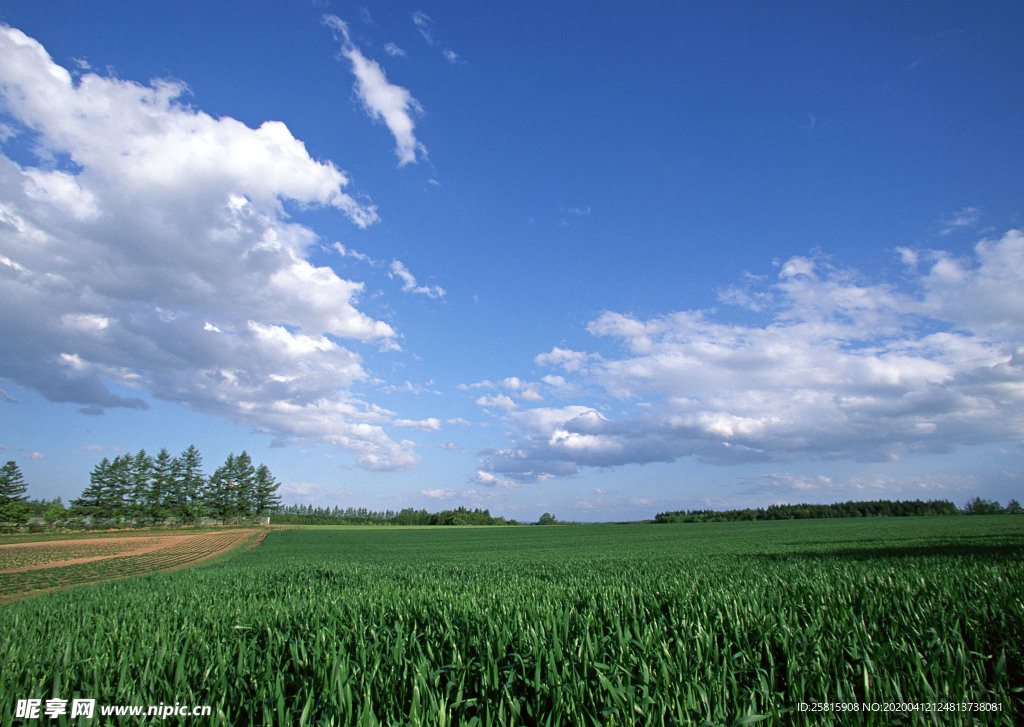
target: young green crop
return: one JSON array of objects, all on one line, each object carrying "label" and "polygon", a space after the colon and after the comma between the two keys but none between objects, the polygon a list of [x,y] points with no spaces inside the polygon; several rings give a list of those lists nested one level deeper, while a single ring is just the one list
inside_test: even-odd
[{"label": "young green crop", "polygon": [[[402,530],[357,528],[272,532],[261,546],[222,565],[122,581],[34,598],[0,607],[0,724],[10,724],[16,698],[82,695],[109,704],[210,703],[217,724],[641,725],[824,724],[1012,724],[1024,716],[1024,602],[1024,522],[1011,517],[858,521],[812,521],[692,525]],[[998,712],[801,713],[799,703],[961,703],[998,703]]]}]

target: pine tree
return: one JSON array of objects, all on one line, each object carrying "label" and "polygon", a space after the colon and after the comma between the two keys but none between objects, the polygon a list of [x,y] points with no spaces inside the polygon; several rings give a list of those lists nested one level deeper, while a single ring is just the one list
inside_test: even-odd
[{"label": "pine tree", "polygon": [[152,460],[151,466],[150,487],[146,494],[146,511],[148,516],[154,523],[162,521],[168,516],[168,502],[173,487],[172,476],[173,461],[166,448],[162,448],[156,458]]},{"label": "pine tree", "polygon": [[127,459],[127,478],[123,481],[126,486],[122,498],[127,500],[124,506],[126,511],[125,515],[132,520],[141,519],[149,516],[149,499],[153,469],[153,459],[146,453],[145,449],[140,449],[134,458]]},{"label": "pine tree", "polygon": [[8,461],[0,470],[0,522],[5,523],[20,524],[26,522],[30,514],[30,510],[25,493],[27,487],[22,474],[14,461]]},{"label": "pine tree", "polygon": [[237,522],[243,517],[247,517],[251,515],[253,504],[255,488],[255,477],[256,471],[248,454],[243,450],[234,460],[234,466],[232,472],[232,508]]},{"label": "pine tree", "polygon": [[174,494],[179,517],[185,522],[190,523],[203,516],[204,512],[203,492],[206,486],[206,478],[202,471],[202,457],[194,445],[190,445],[176,460]]},{"label": "pine tree", "polygon": [[98,519],[111,517],[111,507],[110,496],[114,467],[111,461],[104,457],[93,469],[90,475],[90,483],[83,491],[79,497],[71,501],[72,514]]},{"label": "pine tree", "polygon": [[256,470],[255,477],[255,485],[253,501],[253,510],[255,515],[261,517],[276,509],[280,506],[280,496],[276,493],[279,485],[265,464],[261,464]]},{"label": "pine tree", "polygon": [[226,520],[232,512],[234,487],[233,478],[235,467],[235,457],[232,452],[228,457],[223,465],[217,468],[207,482],[203,499],[204,505],[209,514],[219,520]]}]

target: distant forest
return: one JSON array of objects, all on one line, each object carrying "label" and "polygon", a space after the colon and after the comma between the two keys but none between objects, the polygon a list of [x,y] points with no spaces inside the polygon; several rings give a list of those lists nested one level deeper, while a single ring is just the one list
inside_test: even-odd
[{"label": "distant forest", "polygon": [[948,500],[912,501],[854,501],[832,504],[773,505],[766,508],[726,510],[692,510],[657,513],[654,523],[680,523],[833,518],[869,517],[932,516],[967,514],[1024,514],[1024,508],[1013,498],[1005,508],[996,501],[976,497],[960,508]]},{"label": "distant forest", "polygon": [[272,524],[319,525],[346,524],[421,525],[496,525],[519,524],[516,520],[506,520],[505,518],[492,516],[487,509],[482,510],[478,509],[469,510],[464,507],[432,513],[424,509],[417,510],[406,508],[399,511],[375,511],[364,508],[317,507],[297,505],[281,506],[272,515]]}]

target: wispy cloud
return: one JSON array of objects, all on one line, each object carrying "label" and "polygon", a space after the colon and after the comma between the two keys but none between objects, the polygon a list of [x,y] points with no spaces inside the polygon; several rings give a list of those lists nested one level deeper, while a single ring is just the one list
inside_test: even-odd
[{"label": "wispy cloud", "polygon": [[[433,20],[425,13],[421,11],[416,11],[412,17],[413,22],[420,34],[429,46],[434,46],[436,43],[434,25]],[[447,47],[442,47],[442,56],[450,65],[457,65],[463,62],[462,58],[458,53]]]},{"label": "wispy cloud", "polygon": [[431,298],[441,298],[447,293],[441,286],[422,286],[417,284],[417,280],[401,261],[395,260],[391,263],[389,277],[393,278],[397,277],[403,281],[402,291],[426,295]]},{"label": "wispy cloud", "polygon": [[473,504],[480,504],[497,496],[498,492],[480,492],[474,489],[466,489],[458,490],[451,488],[437,488],[435,489],[421,490],[421,494],[427,497],[434,499],[447,501],[456,500],[467,501]]},{"label": "wispy cloud", "polygon": [[416,11],[412,17],[413,23],[415,24],[421,35],[428,44],[433,44],[434,40],[431,28],[432,22],[431,18],[425,13],[421,11]]},{"label": "wispy cloud", "polygon": [[385,124],[395,139],[396,144],[395,153],[399,159],[399,166],[416,162],[418,158],[427,154],[426,147],[418,141],[414,133],[415,127],[414,116],[422,114],[422,107],[407,89],[389,82],[383,68],[375,61],[366,57],[352,41],[347,24],[337,16],[328,14],[323,17],[323,21],[332,31],[336,40],[341,43],[341,55],[350,61],[352,72],[356,79],[355,90],[368,116]]},{"label": "wispy cloud", "polygon": [[980,208],[967,206],[962,208],[953,214],[942,219],[940,234],[945,236],[962,229],[967,229],[975,227],[980,219],[981,213]]}]

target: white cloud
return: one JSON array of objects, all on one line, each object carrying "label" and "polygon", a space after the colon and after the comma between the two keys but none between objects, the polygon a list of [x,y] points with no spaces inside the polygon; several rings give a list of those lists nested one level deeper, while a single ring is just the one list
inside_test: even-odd
[{"label": "white cloud", "polygon": [[403,282],[402,291],[426,295],[431,298],[438,298],[443,297],[447,292],[439,286],[419,286],[415,277],[409,271],[404,264],[395,259],[390,266],[389,278],[399,277]]},{"label": "white cloud", "polygon": [[1024,288],[1020,285],[1024,266],[1024,233],[1018,230],[1011,230],[998,240],[984,239],[975,246],[973,258],[957,258],[940,251],[928,251],[924,254],[932,263],[932,269],[921,279],[925,291],[924,310],[929,316],[948,321],[968,330],[1019,338],[1024,332]]},{"label": "white cloud", "polygon": [[519,486],[517,482],[496,477],[492,474],[481,470],[477,472],[473,480],[477,484],[488,487],[515,488]]},{"label": "white cloud", "polygon": [[438,489],[421,490],[421,494],[422,494],[433,499],[449,500],[459,496],[459,492],[453,489],[447,488],[436,488]]},{"label": "white cloud", "polygon": [[398,426],[414,428],[423,431],[439,431],[441,428],[441,422],[436,418],[421,419],[423,420],[395,419],[391,423]]},{"label": "white cloud", "polygon": [[362,103],[367,114],[374,120],[383,121],[395,139],[396,145],[395,152],[399,159],[399,166],[418,161],[417,156],[426,156],[427,148],[417,141],[414,133],[415,125],[413,117],[422,113],[422,107],[407,89],[389,82],[383,69],[377,62],[364,56],[357,46],[352,43],[347,24],[337,16],[325,14],[323,22],[334,31],[335,37],[342,45],[341,53],[351,64],[352,71],[356,79],[355,90]]},{"label": "white cloud", "polygon": [[693,457],[711,463],[844,459],[884,461],[921,453],[945,453],[964,445],[1024,440],[1024,234],[1012,230],[1000,239],[981,241],[970,258],[960,259],[935,250],[904,257],[915,277],[908,287],[866,281],[853,271],[836,268],[819,256],[795,257],[782,264],[775,282],[748,278],[749,295],[733,297],[738,301],[754,301],[765,323],[741,325],[715,320],[722,315],[706,311],[684,311],[646,319],[614,312],[602,313],[586,329],[620,346],[620,355],[612,356],[556,349],[535,358],[537,365],[561,368],[559,383],[616,398],[629,409],[620,417],[610,418],[589,407],[544,407],[510,412],[507,417],[517,430],[511,448],[485,451],[484,470],[526,482],[571,474],[581,466],[601,467]]},{"label": "white cloud", "polygon": [[577,372],[585,369],[590,361],[601,358],[595,354],[589,354],[560,348],[556,346],[548,353],[538,354],[533,361],[539,366],[559,366],[570,372]]},{"label": "white cloud", "polygon": [[0,104],[19,134],[30,136],[37,157],[32,164],[0,158],[0,338],[20,344],[0,349],[0,375],[56,401],[81,403],[83,413],[99,414],[107,407],[146,408],[143,393],[280,435],[329,442],[353,452],[362,466],[377,469],[413,466],[418,459],[410,442],[393,442],[382,429],[392,416],[353,395],[349,387],[369,379],[360,355],[341,344],[346,340],[397,350],[395,330],[357,308],[363,285],[308,262],[307,253],[318,241],[313,231],[286,218],[284,203],[333,207],[360,228],[377,221],[376,209],[347,194],[348,177],[330,162],[315,161],[282,122],[266,122],[255,130],[229,117],[214,118],[179,101],[184,85],[161,80],[149,86],[88,73],[77,79],[51,60],[41,45],[14,28],[0,28]]},{"label": "white cloud", "polygon": [[504,394],[498,394],[491,396],[484,396],[476,398],[476,404],[481,407],[488,407],[504,409],[508,410],[516,408],[518,405],[508,396]]},{"label": "white cloud", "polygon": [[385,51],[389,56],[396,57],[406,57],[406,52],[401,48],[392,42],[390,42],[384,45]]}]

